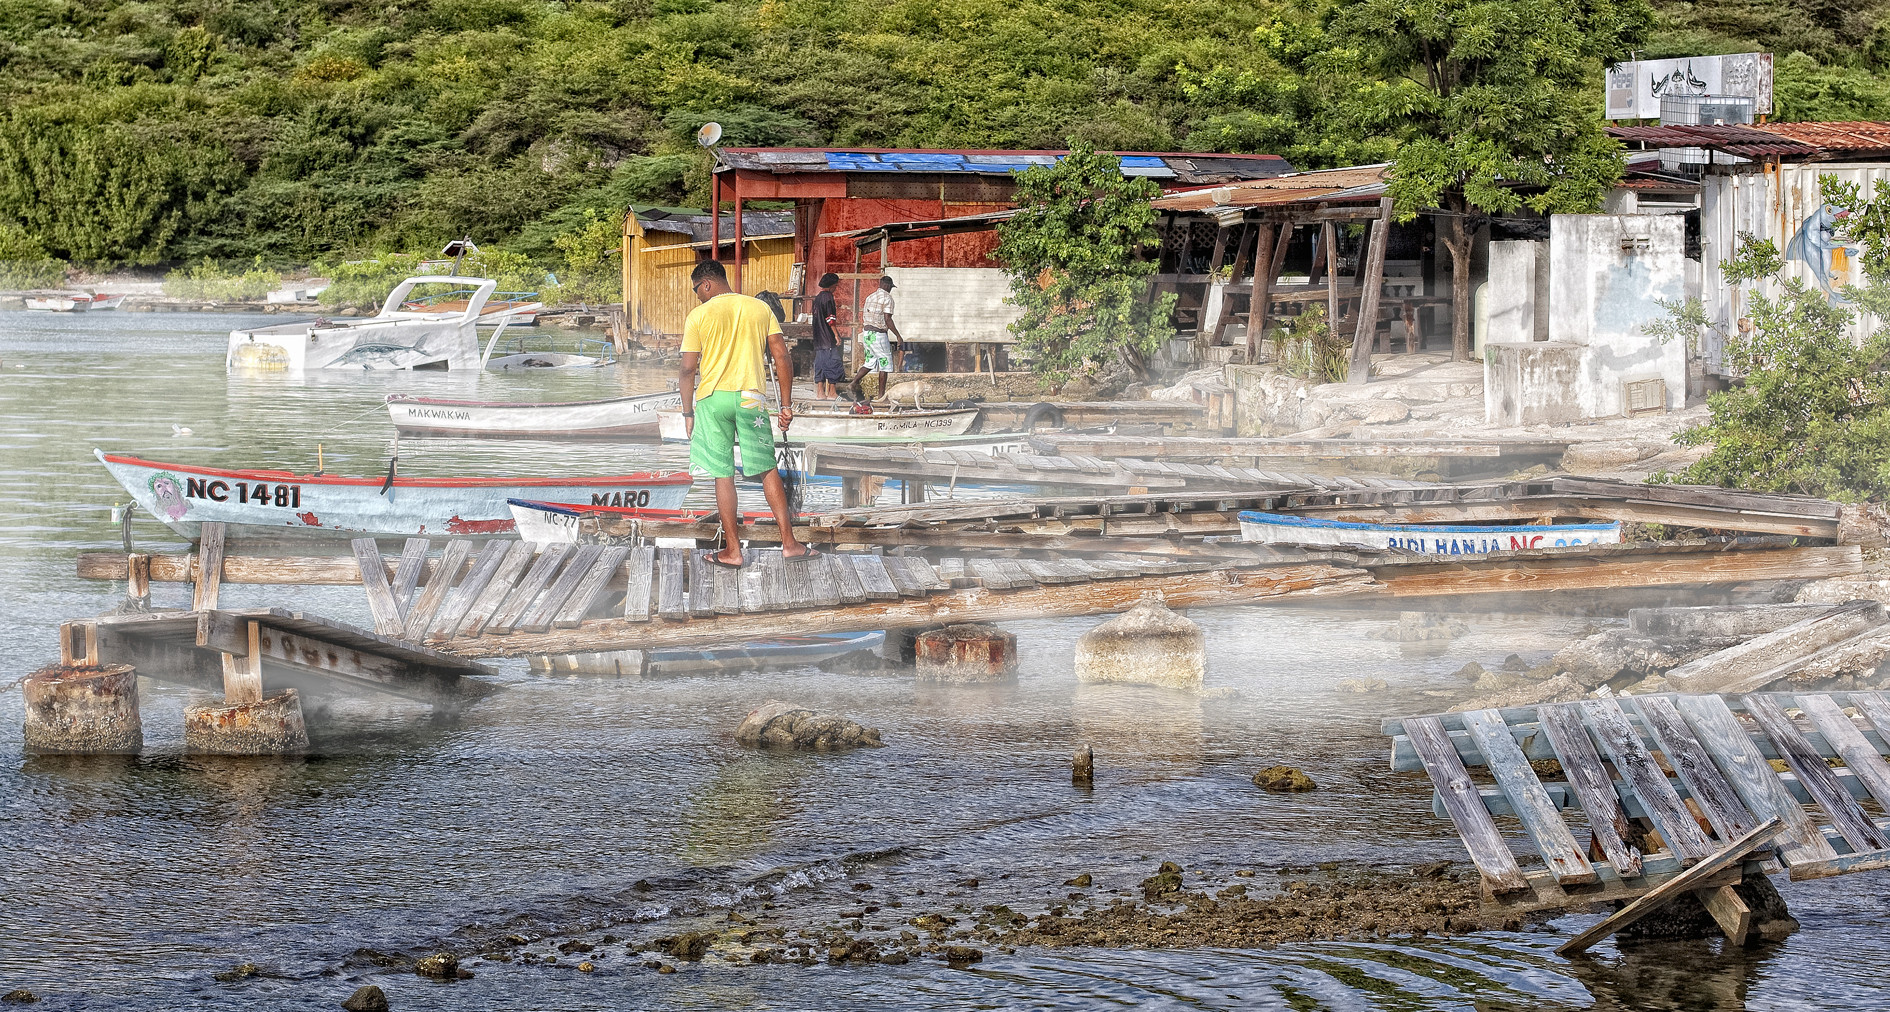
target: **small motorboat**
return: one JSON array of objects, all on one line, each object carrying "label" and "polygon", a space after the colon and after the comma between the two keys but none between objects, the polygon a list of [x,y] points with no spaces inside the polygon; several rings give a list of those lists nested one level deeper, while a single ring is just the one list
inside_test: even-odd
[{"label": "small motorboat", "polygon": [[652,651],[626,650],[530,656],[530,669],[541,674],[564,675],[580,674],[631,677],[677,675],[736,670],[762,670],[817,665],[854,654],[877,652],[884,642],[883,631],[824,633],[756,640],[719,648],[668,648]]},{"label": "small motorboat", "polygon": [[127,297],[127,294],[114,294],[96,293],[92,295],[88,311],[92,312],[111,311],[119,309]]},{"label": "small motorboat", "polygon": [[549,352],[524,352],[493,358],[488,365],[488,369],[500,371],[521,371],[525,370],[594,368],[613,364],[613,360],[573,353]]},{"label": "small motorboat", "polygon": [[650,438],[657,436],[659,412],[679,408],[682,397],[676,390],[624,397],[572,402],[511,402],[455,400],[394,394],[386,398],[390,416],[401,436],[450,436],[488,438],[597,439]]},{"label": "small motorboat", "polygon": [[[798,441],[879,439],[929,440],[963,435],[972,431],[981,416],[980,408],[956,409],[881,410],[868,415],[827,409],[795,409],[791,425],[792,437]],[[664,441],[681,442],[688,440],[680,411],[664,413],[661,434]],[[782,438],[777,426],[776,439]]]},{"label": "small motorboat", "polygon": [[24,300],[26,310],[48,312],[85,312],[92,308],[94,296],[83,292],[55,292],[29,296]]},{"label": "small motorboat", "polygon": [[597,477],[347,477],[324,474],[304,475],[279,470],[227,469],[158,462],[95,451],[97,457],[142,508],[188,540],[197,540],[201,523],[218,520],[253,536],[352,534],[364,533],[393,536],[488,536],[512,534],[516,525],[507,500],[539,498],[602,505],[671,509],[680,507],[693,482],[687,472],[643,473]]},{"label": "small motorboat", "polygon": [[1582,545],[1620,544],[1619,522],[1549,525],[1422,525],[1359,523],[1243,510],[1238,517],[1243,542],[1310,547],[1354,547],[1376,549],[1399,549],[1430,555],[1480,555]]},{"label": "small motorboat", "polygon": [[[390,292],[376,317],[333,320],[319,317],[314,320],[232,331],[226,357],[226,368],[301,371],[319,369],[399,370],[480,368],[482,361],[476,326],[484,321],[500,324],[491,341],[495,344],[510,318],[538,306],[533,302],[481,317],[486,303],[498,282],[480,278],[418,276],[406,278]],[[434,284],[475,286],[463,309],[407,308],[415,286]]]}]

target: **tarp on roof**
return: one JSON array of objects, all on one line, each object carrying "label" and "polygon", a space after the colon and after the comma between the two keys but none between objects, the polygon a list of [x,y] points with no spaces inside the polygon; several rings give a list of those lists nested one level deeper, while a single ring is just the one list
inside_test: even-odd
[{"label": "tarp on roof", "polygon": [[[901,172],[1000,175],[1023,171],[1034,165],[1052,164],[1068,152],[1032,150],[1026,151],[980,150],[834,148],[830,149],[719,148],[720,169],[734,168],[775,173],[826,172],[893,173]],[[1265,154],[1118,152],[1124,174],[1184,184],[1198,184],[1269,178],[1293,171],[1281,156]]]}]

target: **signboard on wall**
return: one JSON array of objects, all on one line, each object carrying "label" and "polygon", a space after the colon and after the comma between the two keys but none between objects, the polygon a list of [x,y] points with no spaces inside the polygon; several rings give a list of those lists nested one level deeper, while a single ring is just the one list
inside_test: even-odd
[{"label": "signboard on wall", "polygon": [[1661,99],[1704,96],[1741,97],[1753,100],[1755,114],[1766,115],[1772,112],[1773,58],[1769,52],[1625,62],[1607,68],[1606,119],[1655,119],[1661,116]]}]

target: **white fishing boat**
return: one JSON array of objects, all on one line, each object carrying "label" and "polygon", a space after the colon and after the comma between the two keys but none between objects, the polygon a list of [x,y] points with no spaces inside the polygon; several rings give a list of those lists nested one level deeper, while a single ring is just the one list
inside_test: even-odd
[{"label": "white fishing boat", "polygon": [[119,309],[127,297],[127,294],[115,294],[95,293],[92,297],[88,308],[89,312],[111,311]]},{"label": "white fishing boat", "polygon": [[[477,330],[486,303],[498,282],[482,278],[416,276],[405,279],[389,293],[377,316],[357,319],[323,319],[232,331],[226,358],[227,367],[297,372],[316,369],[402,370],[411,369],[468,369],[482,366]],[[406,308],[415,286],[433,284],[474,287],[464,307],[444,310]],[[527,303],[484,316],[485,321],[501,324],[490,340],[495,343],[510,317],[539,308],[538,303]]]},{"label": "white fishing boat", "polygon": [[[717,519],[715,510],[690,510],[663,508],[620,507],[514,499],[507,502],[521,540],[545,543],[626,545],[653,544],[664,547],[694,547],[694,538],[672,534],[677,525]],[[739,522],[746,525],[762,521],[773,522],[769,513],[740,513]]]},{"label": "white fishing boat", "polygon": [[487,536],[510,534],[516,525],[506,501],[519,498],[664,509],[679,508],[692,485],[687,472],[645,473],[594,477],[348,477],[324,474],[304,475],[278,470],[226,469],[158,462],[95,451],[97,457],[143,509],[186,538],[196,541],[202,522],[221,521],[251,536],[365,533],[382,535]]},{"label": "white fishing boat", "polygon": [[659,412],[678,408],[682,395],[675,390],[626,397],[572,402],[505,402],[443,399],[394,394],[386,398],[389,415],[402,436],[454,436],[488,438],[650,438],[657,435]]},{"label": "white fishing boat", "polygon": [[86,312],[92,307],[93,299],[91,295],[81,292],[57,292],[25,297],[25,308],[32,311],[55,312]]},{"label": "white fishing boat", "polygon": [[1243,510],[1238,516],[1242,539],[1247,542],[1308,547],[1357,547],[1379,549],[1400,549],[1430,555],[1469,555],[1494,554],[1557,547],[1621,543],[1619,522],[1551,525],[1421,525],[1358,523]]},{"label": "white fishing boat", "polygon": [[[791,424],[792,438],[797,441],[844,440],[891,438],[910,440],[928,440],[964,435],[971,431],[981,416],[980,408],[956,409],[876,410],[872,415],[822,409],[795,410]],[[664,441],[687,442],[686,429],[680,411],[665,413],[661,420],[661,434]],[[774,433],[778,441],[782,437],[777,425]]]}]

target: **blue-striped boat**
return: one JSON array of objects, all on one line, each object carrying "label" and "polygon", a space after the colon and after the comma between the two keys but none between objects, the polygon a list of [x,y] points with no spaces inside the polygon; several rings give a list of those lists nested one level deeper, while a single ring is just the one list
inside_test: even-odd
[{"label": "blue-striped boat", "polygon": [[1619,522],[1547,525],[1432,525],[1360,523],[1244,510],[1238,516],[1243,541],[1255,543],[1309,547],[1357,547],[1381,549],[1400,549],[1430,555],[1470,555],[1493,554],[1557,547],[1621,543]]}]

